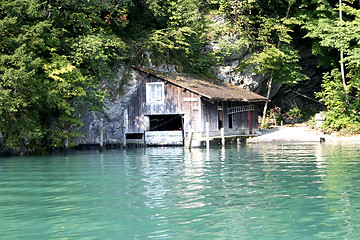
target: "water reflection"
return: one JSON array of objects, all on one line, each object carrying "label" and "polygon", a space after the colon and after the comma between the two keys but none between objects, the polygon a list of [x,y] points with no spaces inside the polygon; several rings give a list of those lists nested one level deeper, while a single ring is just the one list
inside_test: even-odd
[{"label": "water reflection", "polygon": [[175,170],[174,162],[181,156],[182,156],[182,152],[176,149],[146,148],[142,159],[144,177],[144,181],[147,182],[145,195],[149,198],[149,201],[145,203],[150,207],[164,207],[165,199],[166,195],[169,190],[169,178],[172,174],[170,172]]},{"label": "water reflection", "polygon": [[[327,233],[315,234],[316,237],[322,238],[326,238],[339,236],[339,232],[334,229],[342,229],[346,231],[346,235],[353,235],[353,220],[355,208],[352,208],[353,205],[358,206],[358,202],[354,203],[349,195],[353,196],[354,186],[353,171],[358,177],[359,171],[358,150],[352,147],[348,148],[341,145],[333,146],[320,144],[316,145],[283,145],[272,148],[265,146],[261,149],[264,164],[264,170],[269,172],[268,176],[271,176],[271,187],[275,187],[274,182],[281,182],[280,187],[285,190],[286,194],[276,195],[277,199],[281,197],[284,204],[282,208],[286,206],[290,207],[296,211],[292,212],[297,216],[297,222],[303,224],[305,223],[315,229],[327,230]],[[303,214],[304,208],[312,210],[305,215]],[[305,206],[297,211],[295,206]],[[312,205],[313,207],[307,206],[306,204]],[[356,216],[356,221],[360,220]],[[356,182],[359,183],[357,178]]]},{"label": "water reflection", "polygon": [[355,146],[318,144],[291,144],[269,145],[242,145],[236,148],[204,149],[160,148],[131,149],[120,151],[105,151],[101,153],[83,153],[37,158],[0,158],[0,217],[4,220],[0,230],[5,239],[50,239],[54,238],[73,239],[91,239],[95,238],[112,239],[145,239],[149,238],[204,239],[358,239],[360,235],[360,168],[359,149]]},{"label": "water reflection", "polygon": [[208,162],[209,156],[209,152],[208,148],[205,152],[199,149],[186,149],[184,156],[184,174],[181,180],[181,184],[187,188],[181,187],[177,194],[181,196],[180,207],[183,208],[191,208],[202,207],[207,204],[201,200],[205,198],[202,193],[202,190],[206,188],[207,182],[205,178],[205,163]]}]

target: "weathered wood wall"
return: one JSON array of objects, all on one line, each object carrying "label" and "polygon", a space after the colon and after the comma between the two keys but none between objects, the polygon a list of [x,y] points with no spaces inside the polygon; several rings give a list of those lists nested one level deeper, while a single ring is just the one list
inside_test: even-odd
[{"label": "weathered wood wall", "polygon": [[219,130],[218,123],[218,109],[217,102],[216,102],[204,100],[202,102],[202,110],[203,124],[201,129],[204,133],[206,131],[206,127],[205,123],[208,122],[209,122],[209,130],[212,131],[217,131]]},{"label": "weathered wood wall", "polygon": [[182,146],[183,144],[183,132],[181,131],[146,131],[145,134],[145,144],[148,145],[153,145],[158,146],[167,145]]},{"label": "weathered wood wall", "polygon": [[[138,76],[139,86],[136,92],[131,99],[128,106],[125,122],[128,122],[126,133],[145,133],[143,132],[149,130],[150,126],[149,115],[182,114],[184,122],[183,130],[186,132],[205,132],[206,122],[209,122],[210,132],[216,133],[220,131],[219,126],[219,107],[222,107],[223,119],[223,126],[226,132],[243,133],[249,129],[249,112],[245,112],[232,114],[232,129],[229,125],[229,119],[228,108],[252,104],[254,108],[252,115],[252,129],[258,129],[258,103],[224,101],[219,103],[202,98],[199,95],[184,89],[173,84],[162,80],[152,75],[138,71]],[[164,82],[165,92],[164,104],[146,105],[146,84],[151,82]]]},{"label": "weathered wood wall", "polygon": [[245,112],[232,114],[232,126],[230,129],[229,119],[228,108],[247,105],[254,105],[254,110],[252,114],[252,129],[258,129],[259,125],[258,124],[258,103],[233,102],[225,101],[220,103],[203,100],[202,106],[203,108],[203,122],[202,131],[205,131],[205,124],[207,120],[209,123],[209,127],[210,131],[219,131],[219,106],[222,110],[223,120],[223,126],[226,131],[244,131],[249,129],[249,112]]},{"label": "weathered wood wall", "polygon": [[[242,112],[240,113],[236,113],[232,114],[232,129],[234,130],[238,130],[249,129],[249,120],[250,122],[249,116],[249,112]],[[227,109],[233,107],[249,105],[254,105],[254,110],[252,113],[252,129],[258,129],[259,125],[258,124],[258,103],[235,102],[225,102],[227,103],[223,105],[227,105],[226,110],[227,121],[226,122],[228,129],[229,127],[229,122],[228,118],[229,118],[228,114]]]},{"label": "weathered wood wall", "polygon": [[147,130],[149,130],[149,115],[179,114],[182,114],[184,118],[184,131],[199,131],[201,126],[201,120],[200,96],[194,93],[187,91],[170,83],[165,82],[164,86],[165,88],[164,104],[146,105],[146,83],[155,82],[163,82],[163,81],[151,75],[148,75],[139,71],[138,74],[139,86],[136,92],[130,100],[127,110],[128,133],[142,133]]}]

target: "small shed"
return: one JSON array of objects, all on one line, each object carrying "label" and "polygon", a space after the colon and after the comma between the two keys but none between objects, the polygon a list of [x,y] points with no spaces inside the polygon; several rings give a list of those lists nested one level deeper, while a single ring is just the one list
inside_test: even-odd
[{"label": "small shed", "polygon": [[200,79],[177,73],[162,72],[143,68],[136,68],[137,72],[138,87],[129,102],[124,114],[125,134],[126,144],[135,143],[149,145],[184,145],[191,138],[194,142],[192,146],[199,145],[200,141],[205,137],[207,129],[210,137],[220,136],[221,128],[223,128],[224,136],[232,136],[251,135],[259,130],[258,120],[259,103],[267,101],[268,99],[260,95],[227,83],[212,79]]}]

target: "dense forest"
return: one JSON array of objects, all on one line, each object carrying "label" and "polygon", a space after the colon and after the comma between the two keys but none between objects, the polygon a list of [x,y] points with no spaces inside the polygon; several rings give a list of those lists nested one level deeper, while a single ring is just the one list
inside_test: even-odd
[{"label": "dense forest", "polygon": [[[238,72],[250,68],[254,73],[268,75],[268,88],[277,82],[291,85],[301,81],[312,81],[303,73],[300,63],[302,58],[299,49],[309,48],[318,61],[314,68],[322,69],[322,90],[316,93],[318,100],[324,103],[328,110],[324,128],[349,133],[360,133],[360,44],[360,1],[351,0],[203,0],[0,0],[0,131],[3,145],[15,149],[21,147],[34,148],[61,146],[63,138],[74,138],[81,134],[77,130],[82,123],[79,117],[82,111],[101,110],[107,93],[102,83],[115,77],[113,69],[118,64],[141,65],[147,52],[151,52],[154,62],[177,65],[178,71],[199,75],[212,76],[212,67],[222,63],[224,57],[247,49],[251,54],[238,65]],[[210,51],[204,51],[209,41],[216,42],[219,47]],[[224,18],[224,24],[217,25],[212,21],[216,17]]]}]

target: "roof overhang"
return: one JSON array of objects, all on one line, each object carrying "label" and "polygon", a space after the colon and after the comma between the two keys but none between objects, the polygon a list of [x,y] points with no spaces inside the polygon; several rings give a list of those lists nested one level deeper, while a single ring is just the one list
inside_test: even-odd
[{"label": "roof overhang", "polygon": [[165,82],[168,82],[179,87],[184,89],[184,90],[192,92],[202,97],[212,101],[216,101],[257,102],[265,102],[270,100],[260,95],[255,93],[230,84],[229,83],[221,82],[215,79],[200,79],[192,77],[187,75],[176,73],[164,72],[156,70],[143,68],[139,67],[133,67],[137,70],[147,74],[151,75],[160,79]]}]

